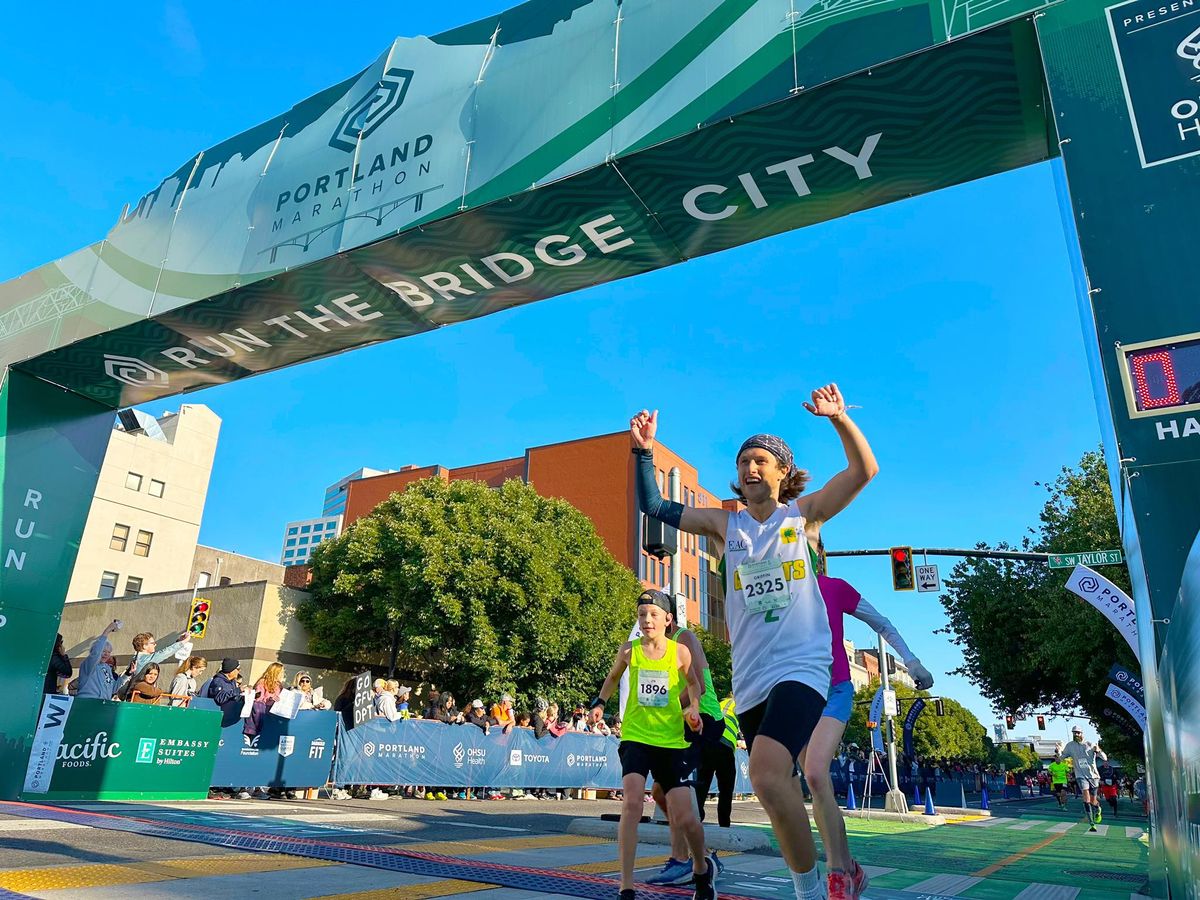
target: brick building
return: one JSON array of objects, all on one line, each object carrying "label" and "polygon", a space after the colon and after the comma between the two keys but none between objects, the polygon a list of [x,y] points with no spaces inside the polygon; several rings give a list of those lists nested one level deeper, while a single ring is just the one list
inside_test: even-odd
[{"label": "brick building", "polygon": [[[659,560],[642,551],[643,518],[637,510],[634,481],[634,462],[627,431],[528,448],[522,456],[452,469],[438,465],[405,467],[397,471],[349,482],[342,527],[348,527],[390,496],[418,480],[434,476],[449,481],[471,478],[497,488],[510,478],[519,478],[544,496],[564,498],[590,518],[612,556],[636,573],[645,585],[668,589],[671,582],[672,559]],[[697,623],[716,634],[725,636],[723,589],[716,568],[721,553],[709,554],[706,539],[679,533],[680,592],[686,597],[688,622]],[[697,469],[659,442],[654,453],[659,484],[666,495],[668,473],[674,466],[680,470],[681,502],[688,506],[722,507],[722,499],[700,486]]]}]

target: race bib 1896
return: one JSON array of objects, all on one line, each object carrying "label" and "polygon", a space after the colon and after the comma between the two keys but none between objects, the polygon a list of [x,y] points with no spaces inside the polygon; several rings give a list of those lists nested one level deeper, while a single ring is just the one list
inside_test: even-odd
[{"label": "race bib 1896", "polygon": [[665,670],[658,670],[640,669],[639,672],[637,697],[639,705],[647,707],[667,707],[669,696],[669,672]]}]

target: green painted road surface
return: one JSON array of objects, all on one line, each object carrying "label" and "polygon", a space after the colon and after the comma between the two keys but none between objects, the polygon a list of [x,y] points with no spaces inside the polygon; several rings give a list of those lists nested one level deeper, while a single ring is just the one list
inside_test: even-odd
[{"label": "green painted road surface", "polygon": [[[1122,807],[1123,815],[1105,818],[1095,833],[1089,833],[1080,802],[1071,800],[1065,813],[1058,810],[1055,800],[1048,799],[993,806],[994,816],[951,820],[947,825],[934,826],[855,818],[846,819],[852,853],[871,875],[871,887],[916,894],[930,894],[988,900],[1129,900],[1145,888],[1149,851],[1142,836],[1146,817],[1130,814],[1127,802]],[[783,867],[772,875],[787,875]]]}]

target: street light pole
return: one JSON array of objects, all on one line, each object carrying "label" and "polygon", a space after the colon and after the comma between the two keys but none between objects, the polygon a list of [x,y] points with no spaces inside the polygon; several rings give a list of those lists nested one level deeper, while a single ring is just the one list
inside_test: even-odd
[{"label": "street light pole", "polygon": [[[885,713],[887,731],[886,742],[888,754],[890,779],[890,787],[885,800],[885,810],[908,813],[907,796],[899,787],[896,753],[894,719],[892,715]],[[879,635],[878,644],[881,684],[884,691],[890,691],[890,680],[888,669],[886,647],[883,637]]]}]

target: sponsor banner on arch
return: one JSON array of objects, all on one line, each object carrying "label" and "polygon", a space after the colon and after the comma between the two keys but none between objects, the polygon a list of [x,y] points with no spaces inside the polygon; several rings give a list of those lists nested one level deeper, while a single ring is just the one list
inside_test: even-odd
[{"label": "sponsor banner on arch", "polygon": [[[76,698],[71,707],[56,749],[48,790],[22,794],[28,800],[204,799],[207,795],[219,740],[220,716],[219,712]],[[29,765],[39,765],[37,758],[32,758]]]}]

